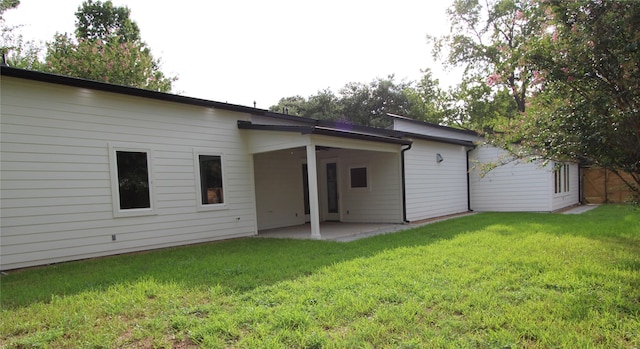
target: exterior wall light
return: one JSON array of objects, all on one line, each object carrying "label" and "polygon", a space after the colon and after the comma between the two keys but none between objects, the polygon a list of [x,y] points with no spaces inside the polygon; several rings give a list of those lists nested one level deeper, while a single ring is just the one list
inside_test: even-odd
[{"label": "exterior wall light", "polygon": [[441,163],[444,160],[441,154],[439,153],[437,153],[436,156],[436,161],[437,163]]}]

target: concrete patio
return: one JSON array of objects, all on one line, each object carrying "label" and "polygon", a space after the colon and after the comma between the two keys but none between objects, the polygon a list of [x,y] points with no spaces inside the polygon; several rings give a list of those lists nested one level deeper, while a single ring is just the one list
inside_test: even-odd
[{"label": "concrete patio", "polygon": [[581,214],[581,213],[589,211],[598,207],[600,205],[594,204],[590,204],[586,205],[578,205],[565,210],[562,210],[561,213],[566,214]]},{"label": "concrete patio", "polygon": [[[464,213],[403,224],[359,223],[327,222],[322,222],[320,226],[321,240],[347,242],[372,236],[396,232],[409,229],[436,222],[473,214],[472,212],[466,212]],[[259,230],[257,238],[278,238],[301,239],[311,239],[311,231],[310,224],[308,224],[287,227],[263,230]]]},{"label": "concrete patio", "polygon": [[[372,236],[396,232],[413,228],[432,223],[474,214],[474,212],[465,212],[463,213],[403,224],[359,223],[329,222],[322,222],[320,226],[321,240],[332,241],[347,242]],[[278,238],[301,239],[312,239],[310,224],[306,224],[265,230],[260,230],[256,237],[261,238]],[[578,205],[559,211],[559,213],[566,214],[579,214],[596,208],[599,205]]]}]

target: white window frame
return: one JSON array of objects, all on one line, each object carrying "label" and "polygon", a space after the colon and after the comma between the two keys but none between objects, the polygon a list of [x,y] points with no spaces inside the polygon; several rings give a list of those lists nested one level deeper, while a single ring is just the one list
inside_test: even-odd
[{"label": "white window frame", "polygon": [[[349,166],[348,171],[349,180],[348,182],[348,186],[350,190],[371,190],[371,185],[370,166],[367,164],[360,164],[356,165],[353,165]],[[365,168],[366,172],[366,179],[367,183],[366,187],[352,187],[352,171],[353,169],[357,169],[359,168]]]},{"label": "white window frame", "polygon": [[[209,211],[227,209],[228,207],[229,198],[227,190],[227,185],[225,173],[225,157],[223,153],[200,149],[194,149],[193,153],[194,165],[194,176],[196,195],[196,205],[197,211]],[[202,204],[202,187],[200,175],[200,162],[199,157],[202,156],[216,156],[220,157],[222,182],[223,201],[222,203],[208,204]]]},{"label": "white window frame", "polygon": [[[153,159],[153,151],[150,147],[137,144],[113,144],[109,143],[109,153],[112,195],[112,205],[114,217],[129,217],[155,215],[157,214],[155,191],[155,187]],[[144,152],[147,156],[147,169],[149,188],[149,192],[150,208],[120,209],[120,191],[117,164],[117,151],[130,152]]]}]

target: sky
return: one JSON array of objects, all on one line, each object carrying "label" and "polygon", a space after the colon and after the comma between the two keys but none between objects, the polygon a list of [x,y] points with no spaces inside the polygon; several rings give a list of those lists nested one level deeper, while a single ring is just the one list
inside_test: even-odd
[{"label": "sky", "polygon": [[[161,58],[163,73],[179,77],[173,86],[173,93],[217,101],[250,106],[266,109],[278,102],[280,98],[297,95],[308,97],[327,87],[336,92],[348,82],[367,82],[394,74],[397,81],[421,79],[421,69],[430,68],[443,87],[457,83],[456,72],[445,71],[440,62],[435,62],[431,56],[431,48],[426,39],[427,34],[438,36],[448,34],[449,28],[445,12],[452,0],[396,0],[392,1],[334,0],[312,1],[290,0],[186,0],[176,1],[154,0],[111,0],[115,6],[128,6],[131,11],[131,17],[139,26],[142,40],[150,47],[155,58]],[[4,13],[7,25],[22,25],[19,31],[25,39],[43,43],[52,40],[55,33],[74,33],[75,13],[83,0],[21,0],[19,7]]]}]

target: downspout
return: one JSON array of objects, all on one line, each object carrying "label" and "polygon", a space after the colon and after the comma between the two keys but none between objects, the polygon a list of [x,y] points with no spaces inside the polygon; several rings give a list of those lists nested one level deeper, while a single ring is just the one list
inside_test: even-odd
[{"label": "downspout", "polygon": [[583,185],[584,177],[583,179],[584,173],[582,166],[578,162],[578,186],[579,204],[584,205],[585,203],[584,192]]},{"label": "downspout", "polygon": [[605,199],[604,204],[609,203],[608,192],[608,171],[607,169],[603,170],[605,171],[604,176],[605,174],[604,187],[605,194],[604,201]]},{"label": "downspout", "polygon": [[406,191],[406,187],[405,164],[405,152],[410,149],[412,148],[412,144],[408,144],[407,148],[402,149],[401,154],[401,164],[402,186],[402,205],[403,219],[403,223],[410,223],[407,219],[407,208]]},{"label": "downspout", "polygon": [[471,204],[470,183],[470,174],[469,157],[469,153],[475,148],[472,148],[466,151],[466,167],[467,173],[466,177],[467,183],[467,197],[468,211],[470,212],[474,211],[471,208]]}]

